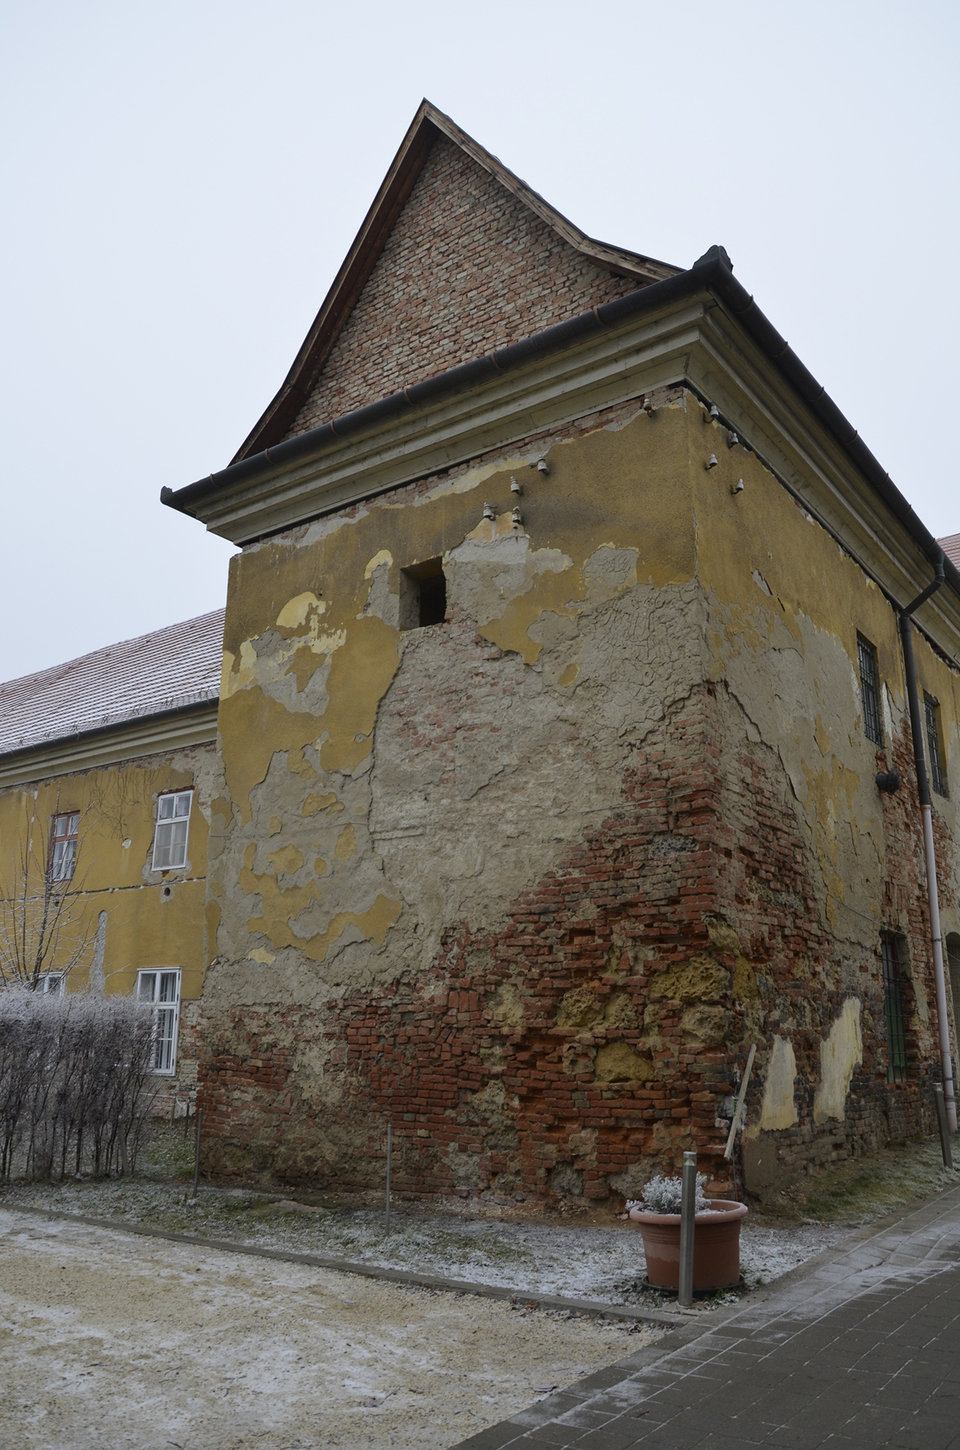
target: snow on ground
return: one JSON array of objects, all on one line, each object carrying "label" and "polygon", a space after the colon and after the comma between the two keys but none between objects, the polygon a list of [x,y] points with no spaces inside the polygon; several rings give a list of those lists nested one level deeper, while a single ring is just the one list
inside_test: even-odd
[{"label": "snow on ground", "polygon": [[[535,1218],[495,1217],[403,1205],[392,1217],[390,1234],[386,1233],[383,1211],[340,1206],[312,1207],[245,1191],[202,1188],[195,1204],[184,1203],[185,1190],[169,1185],[120,1180],[100,1183],[66,1183],[55,1187],[23,1186],[5,1191],[3,1201],[152,1225],[211,1238],[235,1239],[246,1244],[325,1256],[526,1291],[613,1303],[637,1304],[649,1299],[640,1288],[646,1271],[639,1229],[628,1221],[601,1227]],[[850,1228],[813,1224],[789,1224],[783,1227],[754,1227],[748,1218],[742,1229],[742,1271],[748,1286],[768,1283],[844,1237]]]},{"label": "snow on ground", "polygon": [[0,1376],[3,1389],[0,1447],[23,1450],[280,1450],[439,1450],[515,1413],[541,1395],[631,1353],[657,1335],[581,1318],[525,1312],[506,1303],[403,1287],[305,1266],[255,1259],[5,1210],[0,1211]]}]

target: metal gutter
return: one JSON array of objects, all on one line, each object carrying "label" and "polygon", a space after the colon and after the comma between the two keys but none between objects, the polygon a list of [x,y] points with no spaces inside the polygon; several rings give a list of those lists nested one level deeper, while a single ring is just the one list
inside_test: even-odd
[{"label": "metal gutter", "polygon": [[902,645],[924,848],[927,885],[927,897],[938,1015],[938,1031],[944,1096],[949,1132],[957,1132],[957,1111],[947,1001],[939,901],[932,805],[924,751],[924,733],[912,636],[912,616],[944,583],[946,556],[940,548],[935,578],[914,600],[901,609],[899,623]]},{"label": "metal gutter", "polygon": [[[755,344],[775,366],[860,472],[935,567],[942,553],[937,542],[845,416],[737,280],[725,249],[715,245],[686,272],[648,285],[506,347],[442,373],[287,440],[180,489],[162,488],[161,503],[196,518],[203,501],[322,454],[326,448],[425,404],[489,382],[544,355],[570,347],[602,330],[707,290],[720,300]],[[945,582],[960,596],[960,571],[948,558],[945,563]]]}]

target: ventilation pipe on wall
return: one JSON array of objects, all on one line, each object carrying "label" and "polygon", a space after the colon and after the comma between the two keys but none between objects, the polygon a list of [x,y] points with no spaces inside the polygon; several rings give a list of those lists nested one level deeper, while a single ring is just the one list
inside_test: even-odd
[{"label": "ventilation pipe on wall", "polygon": [[942,933],[940,920],[932,805],[923,744],[923,726],[913,648],[912,614],[940,588],[944,580],[944,553],[938,550],[935,578],[929,586],[900,612],[899,625],[903,651],[919,803],[921,812],[926,870],[928,902],[937,1004],[939,1036],[944,1096],[950,1133],[956,1132],[958,1124],[947,1003]]}]

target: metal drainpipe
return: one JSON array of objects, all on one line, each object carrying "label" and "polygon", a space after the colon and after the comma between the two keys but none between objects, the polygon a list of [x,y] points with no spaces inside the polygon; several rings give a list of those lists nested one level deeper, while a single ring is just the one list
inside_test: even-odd
[{"label": "metal drainpipe", "polygon": [[944,1094],[949,1130],[953,1134],[958,1126],[949,1026],[938,893],[936,859],[932,817],[932,806],[923,745],[923,727],[912,638],[912,615],[944,583],[944,553],[939,549],[935,579],[914,601],[900,611],[899,626],[903,650],[918,794],[921,812],[925,857],[929,914],[937,1001],[939,1038]]}]

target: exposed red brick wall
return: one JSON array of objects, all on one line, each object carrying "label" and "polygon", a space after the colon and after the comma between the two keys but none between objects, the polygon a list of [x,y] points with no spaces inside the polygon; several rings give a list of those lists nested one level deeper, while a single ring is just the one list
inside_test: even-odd
[{"label": "exposed red brick wall", "polygon": [[[741,933],[745,952],[757,972],[765,1026],[748,1108],[749,1121],[759,1121],[767,1053],[775,1035],[788,1037],[796,1054],[798,1124],[773,1135],[781,1180],[875,1149],[892,1139],[935,1130],[931,1088],[940,1077],[935,1000],[917,796],[912,780],[912,749],[906,724],[888,755],[877,751],[876,768],[885,772],[895,764],[905,783],[896,795],[883,797],[885,850],[882,915],[874,922],[861,925],[862,943],[851,940],[849,908],[836,901],[837,929],[827,926],[812,887],[818,873],[797,831],[789,827],[788,785],[766,757],[764,748],[743,740],[734,769],[728,769],[723,805],[724,822],[733,849],[725,894],[728,916],[750,927]],[[863,1061],[852,1077],[843,1120],[814,1123],[814,1097],[820,1074],[820,1045],[851,995],[862,1002]],[[887,1083],[888,1062],[879,933],[884,930],[903,933],[908,960],[904,999],[910,1067],[905,1082]],[[916,1012],[919,994],[925,994],[930,1010],[925,1024]],[[950,871],[949,843],[942,841],[944,876]]]},{"label": "exposed red brick wall", "polygon": [[455,144],[444,138],[436,143],[311,396],[286,436],[292,436],[382,397],[636,289],[638,281],[608,274],[576,251]]}]

